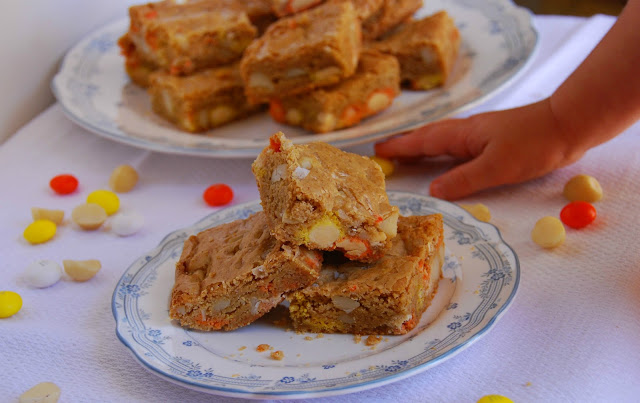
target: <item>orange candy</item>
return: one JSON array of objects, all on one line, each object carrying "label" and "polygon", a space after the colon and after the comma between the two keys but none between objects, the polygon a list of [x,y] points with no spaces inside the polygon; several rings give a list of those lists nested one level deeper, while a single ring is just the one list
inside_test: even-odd
[{"label": "orange candy", "polygon": [[73,175],[67,174],[58,175],[51,179],[49,183],[52,190],[57,193],[63,195],[72,193],[76,190],[78,185],[78,181]]},{"label": "orange candy", "polygon": [[223,184],[215,184],[206,189],[203,195],[203,198],[206,203],[211,206],[220,206],[228,204],[233,198],[233,192],[231,188],[227,185]]}]

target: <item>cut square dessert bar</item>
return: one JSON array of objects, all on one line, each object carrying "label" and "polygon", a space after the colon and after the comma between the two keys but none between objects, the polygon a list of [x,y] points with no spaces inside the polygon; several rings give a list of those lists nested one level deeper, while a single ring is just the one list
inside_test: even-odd
[{"label": "cut square dessert bar", "polygon": [[398,235],[394,238],[392,249],[379,260],[370,264],[354,262],[335,264],[325,261],[319,279],[311,286],[288,294],[290,316],[296,331],[324,333],[384,334],[392,335],[405,334],[418,324],[423,313],[430,304],[437,290],[444,258],[444,244],[442,215],[437,214],[426,216],[400,217],[398,224]]},{"label": "cut square dessert bar", "polygon": [[453,21],[446,11],[441,11],[433,15],[419,20],[409,22],[402,25],[393,33],[379,42],[373,43],[372,47],[386,53],[396,56],[400,62],[401,70],[401,76],[403,84],[417,90],[426,90],[445,83],[454,65],[460,45],[460,34]]},{"label": "cut square dessert bar", "polygon": [[129,7],[130,22],[129,37],[144,58],[173,74],[188,74],[200,69],[227,64],[240,58],[244,50],[257,35],[257,29],[252,25],[244,11],[215,2],[205,1],[178,3],[164,1]]},{"label": "cut square dessert bar", "polygon": [[415,12],[421,8],[423,4],[423,0],[384,0],[383,5],[372,15],[363,22],[362,26],[363,38],[367,40],[377,39],[404,21],[410,18]]},{"label": "cut square dessert bar", "polygon": [[239,220],[208,229],[188,238],[185,242],[181,256],[176,265],[175,282],[171,295],[169,311],[170,317],[178,321],[181,326],[202,330],[232,330],[255,321],[282,301],[285,293],[311,284],[318,277],[322,259],[321,253],[301,247],[287,245],[279,242],[269,234],[264,214],[259,212],[243,220]]},{"label": "cut square dessert bar", "polygon": [[319,88],[310,92],[282,98],[275,98],[270,101],[270,115],[278,122],[302,127],[313,132],[321,133],[348,127],[358,124],[362,119],[377,113],[389,107],[400,92],[400,71],[397,59],[393,56],[383,54],[376,51],[366,50],[361,53],[357,70],[355,74],[339,83],[332,86]]},{"label": "cut square dessert bar", "polygon": [[390,205],[385,189],[385,179],[379,165],[367,157],[342,151],[326,143],[317,142],[296,146],[281,133],[276,133],[270,139],[270,145],[262,151],[252,165],[261,197],[261,202],[272,232],[277,239],[317,250],[341,250],[348,259],[371,262],[379,258],[390,245],[397,229],[398,207]]},{"label": "cut square dessert bar", "polygon": [[248,115],[261,109],[260,105],[249,105],[244,95],[244,87],[237,64],[227,66],[208,69],[186,76],[175,76],[167,73],[159,72],[151,74],[149,92],[153,111],[172,122],[182,129],[191,132],[198,132],[219,126]]},{"label": "cut square dessert bar", "polygon": [[362,43],[360,27],[352,2],[330,2],[301,13],[274,22],[261,37],[257,39],[246,49],[240,64],[242,76],[245,82],[247,98],[253,103],[266,102],[275,96],[293,95],[323,86],[334,84],[351,75],[355,72]]}]

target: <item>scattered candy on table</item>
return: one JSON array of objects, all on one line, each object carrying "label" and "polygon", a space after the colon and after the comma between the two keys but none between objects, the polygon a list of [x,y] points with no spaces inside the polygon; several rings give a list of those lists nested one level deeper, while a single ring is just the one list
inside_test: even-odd
[{"label": "scattered candy on table", "polygon": [[55,383],[49,382],[43,382],[36,385],[30,389],[24,392],[19,398],[19,403],[56,403],[60,397],[61,391],[59,387]]},{"label": "scattered candy on table", "polygon": [[531,233],[531,238],[535,243],[544,248],[555,248],[563,243],[566,235],[564,227],[560,220],[551,216],[546,216],[537,221]]},{"label": "scattered candy on table", "polygon": [[583,228],[593,222],[597,216],[597,212],[594,206],[585,201],[573,201],[565,206],[561,211],[560,214],[561,221],[566,225],[572,228],[577,229]]},{"label": "scattered candy on table", "polygon": [[563,196],[570,201],[584,201],[592,203],[601,200],[603,193],[600,183],[593,177],[585,174],[581,174],[573,177],[566,183],[563,189]]},{"label": "scattered candy on table", "polygon": [[105,211],[107,215],[111,215],[117,212],[119,208],[120,204],[118,196],[114,192],[106,190],[97,190],[90,193],[87,197],[86,202],[89,203],[94,203],[100,205]]},{"label": "scattered candy on table", "polygon": [[34,207],[32,207],[31,210],[33,221],[43,219],[49,220],[53,222],[57,225],[62,224],[64,217],[64,210],[56,210]]},{"label": "scattered candy on table", "polygon": [[485,222],[489,222],[491,218],[491,214],[490,211],[486,205],[479,203],[473,205],[467,204],[460,204],[460,206],[480,221]]},{"label": "scattered candy on table", "polygon": [[24,277],[28,284],[37,288],[45,288],[53,285],[60,280],[62,273],[62,269],[59,264],[50,260],[40,260],[32,263],[27,266],[24,273]]},{"label": "scattered candy on table", "polygon": [[136,233],[143,227],[144,223],[144,217],[138,213],[133,211],[128,211],[119,213],[111,219],[111,230],[116,234],[120,236],[127,236],[132,235]]},{"label": "scattered candy on table", "polygon": [[211,206],[220,206],[228,204],[233,198],[233,192],[231,188],[227,185],[223,184],[214,184],[206,189],[203,194],[203,198],[206,203]]},{"label": "scattered candy on table", "polygon": [[0,318],[6,318],[10,317],[19,312],[22,306],[22,299],[18,293],[11,291],[0,291]]},{"label": "scattered candy on table", "polygon": [[112,173],[109,180],[109,185],[114,192],[120,193],[124,193],[128,192],[134,188],[138,181],[139,177],[137,172],[132,166],[128,165],[121,165],[116,167]]},{"label": "scattered candy on table", "polygon": [[389,177],[393,173],[395,168],[394,165],[393,161],[381,157],[375,156],[371,156],[370,159],[377,163],[380,167],[385,177]]},{"label": "scattered candy on table", "polygon": [[75,281],[79,281],[81,282],[86,281],[94,277],[101,268],[101,264],[99,260],[91,259],[89,260],[63,260],[63,264],[65,272],[69,277]]},{"label": "scattered candy on table", "polygon": [[72,221],[78,225],[81,228],[85,230],[96,230],[107,220],[107,214],[103,207],[94,203],[85,203],[74,208],[71,215]]},{"label": "scattered candy on table", "polygon": [[59,194],[64,195],[72,193],[77,189],[78,185],[78,181],[73,175],[67,174],[62,174],[56,176],[50,180],[49,185],[53,191]]},{"label": "scattered candy on table", "polygon": [[55,236],[57,227],[53,221],[42,219],[33,222],[27,226],[23,233],[24,238],[31,244],[38,244],[46,242],[53,238]]}]

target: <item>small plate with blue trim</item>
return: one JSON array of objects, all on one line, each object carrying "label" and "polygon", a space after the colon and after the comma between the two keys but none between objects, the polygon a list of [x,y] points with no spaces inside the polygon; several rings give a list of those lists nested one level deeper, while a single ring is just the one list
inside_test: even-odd
[{"label": "small plate with blue trim", "polygon": [[[168,315],[168,304],[174,281],[175,264],[179,258],[186,238],[205,229],[246,217],[261,210],[259,200],[215,212],[189,227],[173,232],[165,237],[155,249],[137,259],[125,272],[114,290],[112,304],[117,336],[128,347],[139,362],[153,373],[167,380],[189,388],[213,394],[236,397],[272,399],[321,397],[355,392],[387,384],[427,370],[458,353],[486,334],[507,309],[516,294],[520,276],[519,262],[516,254],[504,241],[495,226],[477,220],[457,205],[430,197],[401,192],[389,192],[390,202],[398,207],[404,216],[439,213],[443,214],[446,254],[438,292],[416,328],[403,336],[384,336],[378,344],[369,346],[352,335],[298,333],[279,324],[277,318],[270,314],[247,326],[230,332],[206,332],[187,330],[172,322]],[[261,343],[285,353],[283,360],[273,360],[268,352],[256,351]]]}]

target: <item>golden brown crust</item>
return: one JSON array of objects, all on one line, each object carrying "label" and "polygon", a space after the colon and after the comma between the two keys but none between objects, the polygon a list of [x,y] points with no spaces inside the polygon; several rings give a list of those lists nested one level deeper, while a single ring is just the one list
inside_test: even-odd
[{"label": "golden brown crust", "polygon": [[381,256],[390,244],[390,240],[395,236],[398,208],[390,205],[385,189],[385,179],[379,165],[367,157],[342,151],[326,143],[316,142],[303,145],[294,145],[281,133],[277,133],[270,138],[271,146],[265,148],[251,166],[259,188],[262,203],[270,228],[276,238],[299,245],[305,245],[311,249],[328,250],[343,250],[348,258],[363,261],[372,261]]},{"label": "golden brown crust", "polygon": [[444,258],[444,244],[442,215],[436,214],[428,216],[401,217],[398,224],[398,236],[394,239],[392,248],[382,259],[367,265],[355,262],[341,263],[325,262],[319,278],[313,285],[290,294],[287,298],[290,302],[290,315],[295,328],[300,331],[366,334],[404,334],[415,327],[436,293]]},{"label": "golden brown crust", "polygon": [[379,42],[374,42],[370,46],[383,52],[396,56],[401,64],[401,79],[413,89],[425,90],[445,83],[453,67],[457,57],[460,44],[460,34],[453,21],[446,11],[441,11],[428,17],[403,24],[394,32]]},{"label": "golden brown crust", "polygon": [[231,330],[253,322],[281,302],[285,293],[309,285],[318,277],[322,258],[320,254],[301,248],[284,244],[271,237],[267,228],[264,214],[260,212],[249,217],[203,231],[185,241],[181,256],[176,265],[175,282],[171,295],[169,314],[172,319],[176,319],[181,326],[202,330]]}]

